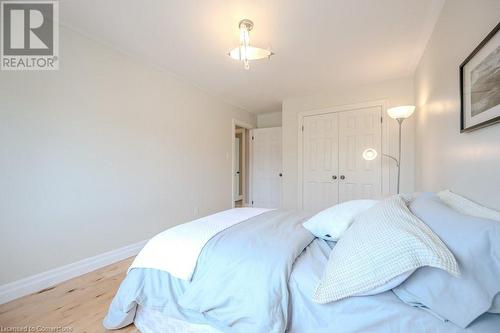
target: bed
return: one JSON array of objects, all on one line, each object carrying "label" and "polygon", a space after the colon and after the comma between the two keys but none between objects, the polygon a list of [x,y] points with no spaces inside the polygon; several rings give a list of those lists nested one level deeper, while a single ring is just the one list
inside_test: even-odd
[{"label": "bed", "polygon": [[[252,217],[225,226],[208,237],[199,253],[192,274],[179,278],[180,272],[169,273],[157,266],[164,262],[160,257],[156,266],[151,262],[143,266],[132,266],[113,301],[103,324],[107,329],[118,329],[134,322],[141,332],[225,333],[240,332],[292,333],[325,332],[500,332],[500,314],[484,313],[465,328],[438,317],[426,308],[407,305],[391,290],[374,295],[349,297],[326,304],[319,304],[311,299],[313,294],[336,243],[315,237],[301,225],[312,215],[305,212],[268,210],[251,213]],[[179,252],[176,260],[183,255]],[[226,214],[234,214],[233,209]]]}]

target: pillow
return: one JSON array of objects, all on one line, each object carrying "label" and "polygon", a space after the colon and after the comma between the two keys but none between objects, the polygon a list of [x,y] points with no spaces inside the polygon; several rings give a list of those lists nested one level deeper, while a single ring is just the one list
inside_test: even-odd
[{"label": "pillow", "polygon": [[433,198],[420,196],[410,203],[410,210],[434,231],[455,255],[463,275],[459,278],[453,277],[440,270],[427,267],[419,269],[402,284],[393,290],[400,299],[409,304],[426,307],[432,312],[464,328],[491,307],[495,297],[500,291],[500,222],[460,214],[447,206],[436,196]]},{"label": "pillow", "polygon": [[454,193],[449,190],[443,190],[445,191],[438,192],[437,196],[447,205],[458,212],[466,215],[498,221],[500,221],[500,212],[494,210],[483,206],[468,199],[464,197]]},{"label": "pillow", "polygon": [[404,200],[399,196],[394,196],[379,203],[357,216],[354,222],[337,243],[331,253],[324,272],[313,296],[315,302],[324,304],[369,291],[386,284],[394,278],[423,266],[431,266],[443,269],[454,275],[459,275],[458,266],[453,255],[433,232],[422,222],[410,213]]},{"label": "pillow", "polygon": [[[466,215],[500,221],[500,212],[486,207],[472,201],[449,190],[444,190],[437,193],[437,195],[444,203],[458,212]],[[487,312],[494,313],[500,313],[500,292],[495,298],[492,304],[492,306]]]},{"label": "pillow", "polygon": [[302,224],[304,227],[317,237],[331,241],[337,241],[348,227],[350,226],[356,216],[360,213],[368,209],[377,203],[377,200],[354,200],[341,203],[333,206],[320,212]]}]

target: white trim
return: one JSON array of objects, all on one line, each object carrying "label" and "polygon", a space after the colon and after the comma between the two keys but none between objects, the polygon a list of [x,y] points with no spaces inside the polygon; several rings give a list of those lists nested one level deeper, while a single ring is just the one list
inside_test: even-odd
[{"label": "white trim", "polygon": [[[232,142],[231,151],[231,191],[231,207],[233,208],[235,207],[234,188],[234,178],[235,170],[234,166],[235,152],[235,144],[236,126],[238,126],[249,130],[254,128],[256,127],[252,125],[243,121],[234,118],[232,119],[231,138]],[[250,154],[249,159],[251,162],[251,156]]]},{"label": "white trim", "polygon": [[146,240],[126,246],[113,250],[88,258],[63,266],[53,269],[31,276],[9,283],[0,286],[0,305],[15,299],[52,287],[60,283],[122,260],[137,255],[147,242]]},{"label": "white trim", "polygon": [[240,170],[241,188],[240,190],[241,194],[234,198],[234,201],[242,200],[242,205],[246,205],[248,199],[246,196],[247,187],[246,162],[247,164],[246,157],[246,129],[238,128],[235,132],[236,135],[240,134],[241,136],[240,143],[241,147],[240,152],[240,157],[241,161]]},{"label": "white trim", "polygon": [[[390,141],[389,139],[390,135],[388,123],[388,117],[386,112],[387,106],[387,100],[383,99],[352,104],[339,105],[326,108],[298,112],[298,177],[297,202],[299,209],[303,209],[303,134],[302,129],[304,117],[309,116],[325,114],[353,110],[374,107],[380,107],[383,120],[382,127],[382,153],[389,153],[391,150],[389,145]],[[381,181],[382,185],[382,195],[384,196],[391,193],[391,168],[387,166],[387,161],[382,163],[382,177]]]},{"label": "white trim", "polygon": [[249,144],[249,161],[248,166],[249,164],[248,177],[249,181],[248,188],[248,192],[247,205],[251,207],[253,206],[253,178],[252,180],[253,174],[253,155],[254,157],[253,151],[254,147],[253,144],[254,130],[256,129],[250,129],[249,132],[249,138],[248,136]]}]

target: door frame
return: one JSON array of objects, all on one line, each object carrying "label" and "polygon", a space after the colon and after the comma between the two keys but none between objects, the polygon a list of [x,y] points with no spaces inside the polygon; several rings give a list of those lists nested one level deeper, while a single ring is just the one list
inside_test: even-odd
[{"label": "door frame", "polygon": [[[239,190],[242,194],[237,196],[236,198],[233,196],[234,201],[242,200],[244,204],[246,200],[246,181],[245,183],[246,175],[246,146],[245,148],[246,139],[245,128],[239,128],[235,130],[235,143],[236,141],[237,135],[240,135],[240,143],[241,147],[239,151],[239,158],[241,161],[239,178],[240,180],[241,186],[239,186]],[[235,146],[236,149],[236,143]]]},{"label": "door frame", "polygon": [[[386,98],[381,100],[377,100],[358,103],[341,105],[318,109],[303,111],[298,113],[298,171],[298,181],[297,200],[299,209],[303,209],[303,125],[305,117],[333,113],[342,112],[359,109],[374,107],[381,107],[382,127],[382,150],[381,154],[384,153],[391,154],[392,150],[390,136],[391,138],[390,123],[386,110],[387,110],[387,102]],[[381,178],[382,190],[382,196],[388,195],[394,192],[395,182],[393,179],[396,172],[396,168],[391,166],[391,161],[381,158],[382,168]]]},{"label": "door frame", "polygon": [[[233,118],[232,120],[231,135],[231,171],[232,169],[231,176],[231,207],[233,208],[235,207],[234,192],[235,181],[234,177],[235,171],[235,146],[236,126],[238,126],[250,130],[256,127],[256,126],[241,120]],[[246,182],[242,182],[245,184],[245,189],[243,192],[243,204],[247,204],[246,200],[248,199],[246,195],[246,186],[250,185],[245,183]],[[249,152],[249,164],[251,160],[251,149]],[[245,146],[245,142],[243,142],[243,147]],[[242,151],[239,152],[242,154]],[[242,166],[243,168],[246,166]]]}]

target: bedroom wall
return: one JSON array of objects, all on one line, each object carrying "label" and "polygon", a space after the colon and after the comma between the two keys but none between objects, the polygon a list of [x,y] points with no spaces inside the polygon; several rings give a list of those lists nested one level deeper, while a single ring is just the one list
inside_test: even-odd
[{"label": "bedroom wall", "polygon": [[281,110],[276,112],[266,113],[257,115],[257,127],[260,128],[277,127],[281,127],[282,125],[282,114]]},{"label": "bedroom wall", "polygon": [[[315,110],[339,105],[354,104],[369,101],[386,100],[388,107],[400,105],[414,104],[414,89],[412,76],[358,87],[347,87],[326,93],[302,98],[288,99],[283,102],[282,110],[283,114],[283,203],[285,208],[292,209],[298,207],[298,114],[303,111]],[[401,187],[401,192],[413,192],[415,187],[414,180],[415,171],[414,166],[414,134],[415,118],[413,117],[403,122],[403,133]],[[397,147],[397,121],[391,121],[384,126],[390,126],[391,148]],[[386,159],[383,164],[391,169],[392,175],[396,176],[394,163]],[[395,193],[395,182],[393,179],[392,184]],[[395,153],[392,148],[391,153]]]},{"label": "bedroom wall", "polygon": [[418,108],[416,113],[417,125],[416,145],[417,149],[416,185],[418,190],[435,191],[447,188],[500,211],[500,123],[468,133],[461,134],[459,130],[460,110],[459,66],[470,53],[500,21],[500,0],[454,0],[446,2],[415,74],[416,101]]},{"label": "bedroom wall", "polygon": [[47,72],[0,72],[0,267],[0,285],[9,282],[146,239],[170,226],[220,210],[230,208],[232,203],[231,173],[232,117],[255,126],[256,116],[227,104],[157,68],[152,67],[62,27],[60,39],[60,70]]}]

